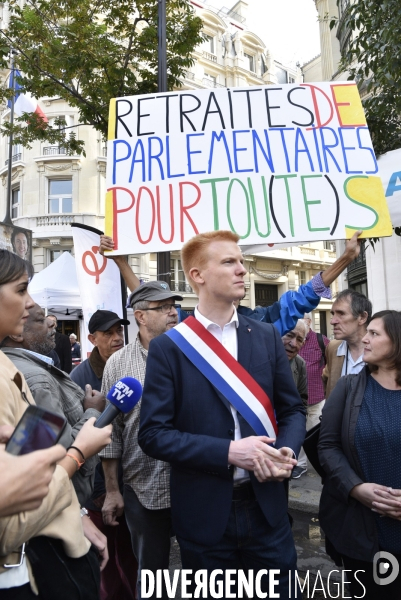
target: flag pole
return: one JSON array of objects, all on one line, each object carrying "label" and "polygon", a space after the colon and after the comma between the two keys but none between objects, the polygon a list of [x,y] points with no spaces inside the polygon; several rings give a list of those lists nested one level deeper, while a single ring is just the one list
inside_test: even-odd
[{"label": "flag pole", "polygon": [[[168,92],[167,66],[166,35],[166,0],[158,0],[158,92]],[[157,253],[157,278],[171,285],[170,251]]]},{"label": "flag pole", "polygon": [[[9,136],[9,147],[8,168],[7,175],[6,208],[6,214],[3,220],[3,222],[9,225],[12,225],[11,214],[11,194],[12,172],[13,143],[13,133],[11,132]],[[10,76],[12,83],[11,87],[12,91],[10,119],[10,125],[12,126],[14,123],[14,114],[15,92],[15,83],[14,60],[14,50],[11,49],[10,72]]]}]

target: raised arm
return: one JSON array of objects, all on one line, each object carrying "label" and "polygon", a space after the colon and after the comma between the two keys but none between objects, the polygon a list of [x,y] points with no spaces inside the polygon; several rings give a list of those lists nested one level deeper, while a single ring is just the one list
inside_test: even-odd
[{"label": "raised arm", "polygon": [[125,256],[108,256],[107,251],[111,251],[114,247],[114,243],[111,237],[102,235],[100,237],[100,253],[114,261],[118,267],[123,278],[127,286],[131,292],[135,290],[140,285],[140,281],[129,266]]},{"label": "raised arm", "polygon": [[288,291],[275,303],[272,306],[255,309],[239,306],[237,311],[243,315],[263,322],[272,323],[278,330],[281,336],[292,330],[296,325],[297,320],[304,317],[304,314],[312,311],[317,307],[322,297],[330,299],[331,295],[330,285],[360,253],[360,242],[357,238],[362,232],[358,230],[347,243],[345,252],[326,270],[316,275],[306,284],[299,287],[298,291]]},{"label": "raised arm", "polygon": [[327,269],[321,273],[321,277],[325,286],[328,287],[347,267],[354,260],[360,255],[361,240],[358,240],[358,236],[363,232],[360,230],[355,232],[351,239],[346,241],[346,248],[343,254]]}]

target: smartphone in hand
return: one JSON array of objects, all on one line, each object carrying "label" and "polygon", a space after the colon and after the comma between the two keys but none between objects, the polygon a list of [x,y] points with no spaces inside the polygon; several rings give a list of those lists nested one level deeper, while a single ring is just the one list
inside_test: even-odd
[{"label": "smartphone in hand", "polygon": [[63,415],[56,414],[34,405],[30,405],[21,418],[9,440],[6,445],[6,451],[14,455],[20,455],[27,454],[34,451],[48,448],[57,443],[61,436],[66,425],[67,420]]}]

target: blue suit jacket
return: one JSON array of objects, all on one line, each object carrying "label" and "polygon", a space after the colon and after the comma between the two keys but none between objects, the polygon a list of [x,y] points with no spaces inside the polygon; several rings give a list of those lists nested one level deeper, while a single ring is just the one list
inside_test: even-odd
[{"label": "blue suit jacket", "polygon": [[[171,501],[173,526],[177,535],[206,545],[213,545],[221,539],[227,525],[233,490],[233,467],[228,465],[228,452],[230,443],[234,438],[234,423],[229,403],[185,356],[167,335],[161,335],[150,342],[140,419],[139,444],[147,455],[171,463]],[[288,360],[278,331],[272,326],[239,315],[238,340],[238,361],[248,371],[267,393],[273,403],[278,423],[277,448],[288,446],[298,455],[305,433],[305,416],[301,399],[294,384]],[[281,520],[288,510],[283,482],[260,482],[250,473],[253,489],[267,521],[273,526]],[[242,438],[256,434],[249,424],[239,415]]]}]

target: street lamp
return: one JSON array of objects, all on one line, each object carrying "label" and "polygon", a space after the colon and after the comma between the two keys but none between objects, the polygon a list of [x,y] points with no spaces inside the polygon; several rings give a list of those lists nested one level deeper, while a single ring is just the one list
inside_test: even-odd
[{"label": "street lamp", "polygon": [[[13,144],[13,133],[11,132],[9,136],[9,148],[8,165],[7,178],[6,201],[6,213],[3,222],[9,225],[12,225],[11,214],[11,194],[12,172]],[[12,90],[12,94],[10,112],[10,121],[11,127],[14,123],[14,114],[15,92],[15,87],[14,50],[11,50],[10,65],[10,75],[9,86]]]},{"label": "street lamp", "polygon": [[[158,93],[168,92],[167,67],[166,33],[166,0],[158,0]],[[157,252],[157,278],[164,281],[170,285],[171,284],[170,261],[170,252]]]}]

